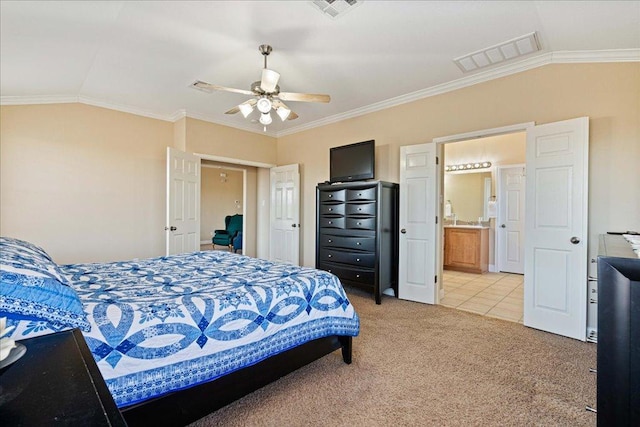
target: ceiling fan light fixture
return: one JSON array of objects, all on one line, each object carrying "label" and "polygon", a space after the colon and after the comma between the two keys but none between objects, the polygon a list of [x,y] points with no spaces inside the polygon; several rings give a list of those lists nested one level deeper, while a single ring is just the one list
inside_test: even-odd
[{"label": "ceiling fan light fixture", "polygon": [[246,118],[249,116],[254,109],[254,108],[251,104],[247,103],[242,103],[244,104],[240,104],[238,107],[242,115]]},{"label": "ceiling fan light fixture", "polygon": [[292,111],[288,108],[281,106],[276,110],[277,115],[279,116],[282,121],[285,121],[289,116],[291,112]]},{"label": "ceiling fan light fixture", "polygon": [[281,75],[276,71],[265,68],[262,71],[261,83],[260,86],[262,90],[266,93],[271,93],[275,91],[278,82]]},{"label": "ceiling fan light fixture", "polygon": [[265,97],[261,97],[257,102],[257,107],[259,111],[263,114],[269,113],[272,107],[272,103],[269,99]]},{"label": "ceiling fan light fixture", "polygon": [[262,113],[259,122],[262,124],[266,126],[272,123],[272,119],[271,115],[267,112],[268,113]]}]

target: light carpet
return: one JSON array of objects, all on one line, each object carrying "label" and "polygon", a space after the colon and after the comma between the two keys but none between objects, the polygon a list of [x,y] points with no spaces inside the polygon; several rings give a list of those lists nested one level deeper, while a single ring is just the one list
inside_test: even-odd
[{"label": "light carpet", "polygon": [[596,424],[596,415],[585,410],[585,405],[596,405],[596,376],[588,371],[596,366],[596,345],[582,342],[529,328],[517,323],[485,317],[451,308],[414,303],[385,296],[381,305],[376,305],[371,295],[347,287],[348,295],[361,319],[361,333],[353,342],[353,364],[345,365],[337,351],[197,421],[193,426],[516,426],[590,426]]}]

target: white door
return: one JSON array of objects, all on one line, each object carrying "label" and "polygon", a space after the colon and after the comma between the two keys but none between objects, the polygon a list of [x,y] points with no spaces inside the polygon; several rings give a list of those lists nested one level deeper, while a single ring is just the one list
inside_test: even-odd
[{"label": "white door", "polygon": [[200,158],[192,154],[187,153],[168,147],[167,152],[167,180],[166,237],[166,255],[196,251],[200,249],[200,201],[201,169]]},{"label": "white door", "polygon": [[524,274],[524,237],[525,221],[524,217],[525,211],[525,169],[524,165],[509,167],[502,167],[498,169],[498,203],[499,207],[497,221],[497,266],[499,271],[520,274]]},{"label": "white door", "polygon": [[399,275],[398,298],[433,304],[438,302],[437,288],[435,284],[436,258],[436,225],[437,205],[435,200],[437,192],[436,143],[400,147],[400,187],[399,226],[400,230],[399,245]]},{"label": "white door", "polygon": [[525,246],[524,325],[584,341],[586,336],[587,290],[587,267],[588,137],[588,118],[585,117],[533,127],[527,130],[526,168],[527,172],[526,193]]},{"label": "white door", "polygon": [[299,232],[300,228],[299,211],[299,173],[298,164],[283,166],[271,168],[270,181],[271,192],[270,237],[270,260],[284,262],[295,265],[299,265]]}]

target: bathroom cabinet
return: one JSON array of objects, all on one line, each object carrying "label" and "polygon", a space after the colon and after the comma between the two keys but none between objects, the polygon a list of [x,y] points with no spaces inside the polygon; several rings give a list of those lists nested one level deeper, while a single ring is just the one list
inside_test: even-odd
[{"label": "bathroom cabinet", "polygon": [[474,273],[483,273],[488,271],[489,233],[488,227],[468,226],[444,226],[444,269]]}]

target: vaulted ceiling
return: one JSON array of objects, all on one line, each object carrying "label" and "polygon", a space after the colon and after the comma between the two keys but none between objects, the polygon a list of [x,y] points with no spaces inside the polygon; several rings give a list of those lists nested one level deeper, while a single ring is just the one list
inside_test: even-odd
[{"label": "vaulted ceiling", "polygon": [[[567,62],[640,61],[640,1],[384,1],[364,0],[337,19],[323,13],[309,1],[68,1],[16,2],[0,1],[0,102],[10,104],[78,101],[169,120],[186,115],[260,133],[264,128],[254,121],[257,112],[245,119],[241,114],[225,115],[226,111],[250,97],[241,94],[225,92],[204,93],[189,87],[196,80],[247,90],[260,76],[263,60],[257,46],[265,43],[274,46],[267,65],[280,73],[281,91],[330,94],[330,104],[287,102],[300,118],[282,122],[276,116],[266,132],[274,136],[287,134],[485,80],[550,63]],[[455,58],[534,32],[541,50],[466,73],[453,62]]]}]

